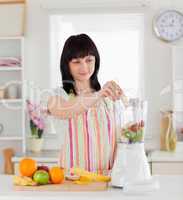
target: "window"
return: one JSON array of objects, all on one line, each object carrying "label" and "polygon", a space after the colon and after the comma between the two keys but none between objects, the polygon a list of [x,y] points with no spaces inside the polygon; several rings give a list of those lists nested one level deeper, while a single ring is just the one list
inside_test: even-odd
[{"label": "window", "polygon": [[74,34],[85,33],[89,35],[94,41],[100,53],[101,61],[99,76],[99,80],[102,86],[106,81],[113,80],[118,82],[124,90],[129,97],[134,96],[143,96],[143,82],[140,80],[143,80],[143,33],[143,14],[84,14],[72,15],[66,14],[68,15],[50,15],[51,39],[51,65],[50,69],[51,79],[51,87],[55,87],[60,84],[61,80],[59,65],[61,52],[65,41],[69,36]]}]

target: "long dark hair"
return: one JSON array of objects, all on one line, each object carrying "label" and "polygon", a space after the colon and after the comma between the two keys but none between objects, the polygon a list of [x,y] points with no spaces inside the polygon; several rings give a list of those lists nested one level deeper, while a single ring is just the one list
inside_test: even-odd
[{"label": "long dark hair", "polygon": [[60,61],[60,70],[62,78],[62,82],[64,90],[68,93],[72,92],[76,95],[77,95],[74,87],[74,80],[70,72],[69,66],[69,62],[74,58],[82,58],[89,55],[95,56],[95,67],[94,72],[90,78],[90,84],[91,88],[97,91],[101,89],[101,87],[97,77],[99,69],[100,63],[100,57],[96,46],[92,40],[88,35],[84,34],[80,34],[78,35],[74,35],[69,37],[66,41],[63,48]]}]

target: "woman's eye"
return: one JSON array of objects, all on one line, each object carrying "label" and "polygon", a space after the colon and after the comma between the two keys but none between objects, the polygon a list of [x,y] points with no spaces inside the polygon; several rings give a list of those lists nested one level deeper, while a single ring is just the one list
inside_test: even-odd
[{"label": "woman's eye", "polygon": [[94,60],[92,59],[88,59],[87,62],[92,62]]},{"label": "woman's eye", "polygon": [[77,64],[81,62],[78,60],[73,60],[72,63],[76,63]]}]

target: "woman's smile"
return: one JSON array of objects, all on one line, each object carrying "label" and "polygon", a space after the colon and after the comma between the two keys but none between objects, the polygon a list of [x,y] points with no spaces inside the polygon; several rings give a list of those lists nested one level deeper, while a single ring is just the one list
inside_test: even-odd
[{"label": "woman's smile", "polygon": [[88,75],[88,73],[79,73],[79,75],[83,76]]}]

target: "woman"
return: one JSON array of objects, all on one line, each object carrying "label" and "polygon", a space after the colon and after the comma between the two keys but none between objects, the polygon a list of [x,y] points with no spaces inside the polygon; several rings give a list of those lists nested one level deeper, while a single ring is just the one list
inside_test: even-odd
[{"label": "woman", "polygon": [[102,174],[106,173],[112,168],[114,159],[117,136],[120,133],[116,124],[119,118],[115,104],[124,94],[120,86],[113,81],[108,81],[102,88],[97,78],[100,64],[100,59],[98,51],[94,43],[88,35],[84,34],[79,35],[74,35],[68,38],[64,46],[61,57],[60,66],[63,88],[57,88],[55,95],[51,95],[48,99],[47,107],[50,115],[60,120],[64,120],[67,124],[64,129],[65,139],[61,147],[60,162],[61,167],[64,167],[69,173],[69,169],[76,167],[84,168],[84,169]]}]

